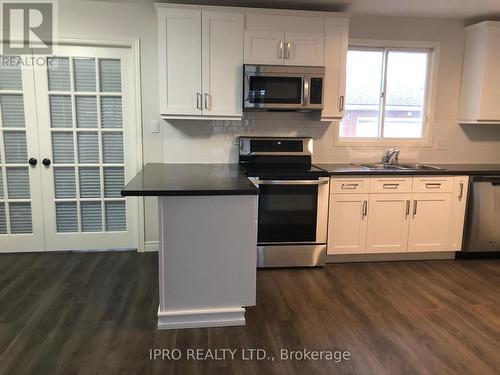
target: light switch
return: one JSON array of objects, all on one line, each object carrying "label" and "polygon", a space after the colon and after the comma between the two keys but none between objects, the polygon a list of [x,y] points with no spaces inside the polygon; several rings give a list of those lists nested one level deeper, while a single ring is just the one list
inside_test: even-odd
[{"label": "light switch", "polygon": [[151,133],[159,133],[160,131],[159,125],[159,121],[157,120],[152,120],[151,123]]}]

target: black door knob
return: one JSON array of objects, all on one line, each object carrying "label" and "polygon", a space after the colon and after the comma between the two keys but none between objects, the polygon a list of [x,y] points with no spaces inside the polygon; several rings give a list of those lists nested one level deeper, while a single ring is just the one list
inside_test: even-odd
[{"label": "black door knob", "polygon": [[51,162],[51,160],[47,158],[45,158],[42,160],[42,164],[47,167],[50,166]]},{"label": "black door knob", "polygon": [[28,161],[28,163],[32,166],[36,166],[38,162],[36,158],[30,158]]}]

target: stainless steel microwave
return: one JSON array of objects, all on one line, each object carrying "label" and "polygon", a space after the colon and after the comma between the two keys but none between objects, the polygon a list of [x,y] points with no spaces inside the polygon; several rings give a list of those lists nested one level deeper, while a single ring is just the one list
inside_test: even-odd
[{"label": "stainless steel microwave", "polygon": [[244,65],[244,88],[243,105],[245,110],[271,110],[294,111],[310,111],[323,109],[323,97],[325,70],[325,67],[295,66],[255,65]]}]

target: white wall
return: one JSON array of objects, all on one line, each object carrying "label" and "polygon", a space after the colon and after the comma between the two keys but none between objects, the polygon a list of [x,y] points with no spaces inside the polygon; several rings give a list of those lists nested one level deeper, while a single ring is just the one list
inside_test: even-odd
[{"label": "white wall", "polygon": [[[163,144],[160,135],[150,133],[150,122],[159,118],[157,98],[158,89],[157,70],[156,22],[154,8],[149,4],[141,4],[68,0],[61,0],[60,5],[60,33],[75,36],[84,36],[105,39],[120,39],[141,38],[142,92],[144,135],[144,162],[237,162],[237,148],[234,142],[239,135],[283,135],[312,136],[315,140],[315,162],[344,162],[379,159],[386,147],[334,147],[334,129],[339,124],[310,121],[306,115],[270,113],[261,113],[243,121],[191,121],[183,120],[164,122],[162,128]],[[351,21],[350,34],[352,38],[395,40],[440,41],[441,48],[433,131],[433,146],[423,148],[409,147],[400,149],[402,159],[432,162],[500,162],[500,127],[487,127],[461,126],[457,124],[458,103],[464,39],[463,25],[461,21],[433,19],[369,16],[354,16]],[[156,204],[155,199],[149,199],[146,208],[146,240],[151,241],[157,239]],[[435,146],[437,139],[446,139],[447,146],[445,150],[438,150]]]}]

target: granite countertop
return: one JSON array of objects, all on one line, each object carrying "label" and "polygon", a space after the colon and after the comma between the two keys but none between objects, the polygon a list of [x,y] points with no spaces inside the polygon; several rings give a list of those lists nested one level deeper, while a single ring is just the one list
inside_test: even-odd
[{"label": "granite countertop", "polygon": [[251,183],[245,175],[244,169],[237,164],[154,164],[146,164],[142,171],[131,180],[120,193],[124,196],[198,196],[221,195],[255,195],[259,193],[258,187]]},{"label": "granite countertop", "polygon": [[332,175],[500,175],[500,164],[451,164],[429,163],[423,163],[439,167],[445,169],[441,170],[371,170],[358,166],[346,163],[314,163],[314,165],[329,172]]}]

